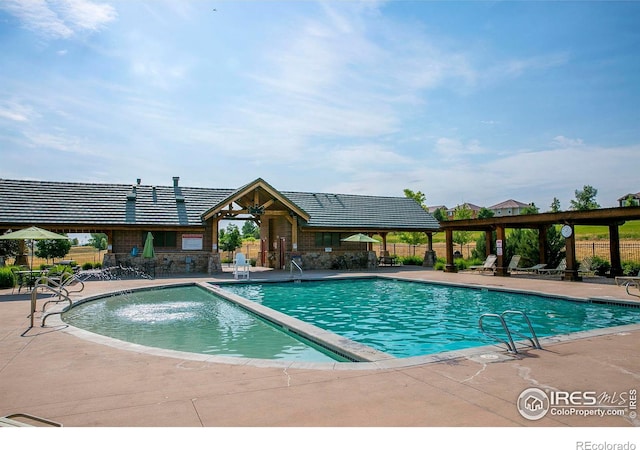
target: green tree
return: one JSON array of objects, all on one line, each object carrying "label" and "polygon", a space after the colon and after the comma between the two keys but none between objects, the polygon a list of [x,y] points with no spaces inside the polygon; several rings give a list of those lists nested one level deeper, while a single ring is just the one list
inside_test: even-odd
[{"label": "green tree", "polygon": [[[13,257],[18,255],[19,249],[19,241],[15,240],[0,240],[0,257]],[[13,230],[8,230],[7,233],[11,232]]]},{"label": "green tree", "polygon": [[525,207],[521,210],[520,215],[524,215],[537,214],[539,213],[539,208],[534,204],[536,203],[531,203],[531,204]]},{"label": "green tree", "polygon": [[425,203],[426,199],[426,198],[425,194],[420,191],[415,192],[409,189],[404,189],[404,194],[406,198],[410,198],[415,200],[425,211],[428,211],[428,208]]},{"label": "green tree", "polygon": [[478,213],[478,216],[477,216],[479,219],[490,218],[494,217],[495,213],[491,210],[485,207],[482,207]]},{"label": "green tree", "polygon": [[556,197],[555,196],[551,204],[551,212],[556,213],[561,211],[561,208],[559,199]]},{"label": "green tree", "polygon": [[624,208],[625,207],[629,207],[638,206],[639,204],[638,200],[631,194],[628,194],[623,203]]},{"label": "green tree", "polygon": [[600,208],[600,206],[595,200],[598,191],[591,186],[585,185],[582,190],[575,190],[575,200],[571,200],[571,209],[579,211],[591,210]]},{"label": "green tree", "polygon": [[223,251],[232,252],[237,248],[242,245],[242,238],[240,232],[238,228],[235,224],[229,224],[225,230],[221,230],[219,238],[220,243],[220,247]]},{"label": "green tree", "polygon": [[[421,232],[402,232],[398,234],[399,241],[412,245],[419,245],[427,242],[427,237],[425,233]],[[425,204],[426,195],[419,191],[415,192],[409,189],[404,189],[404,194],[406,198],[410,198],[414,200],[426,211],[428,211],[428,207]]]},{"label": "green tree", "polygon": [[51,240],[42,240],[38,241],[36,250],[35,255],[41,258],[49,259],[62,258],[67,254],[71,248],[72,244],[70,240],[64,239],[53,239]]},{"label": "green tree", "polygon": [[[453,242],[461,246],[461,252],[464,245],[472,241],[472,232],[468,231],[453,231]],[[466,204],[461,206],[456,207],[454,215],[454,220],[460,220],[471,219],[473,215],[472,211]]]},{"label": "green tree", "polygon": [[107,235],[104,233],[91,233],[91,237],[89,241],[89,245],[99,250],[106,250],[107,248]]},{"label": "green tree", "polygon": [[253,221],[247,220],[244,224],[242,228],[242,238],[245,239],[250,238],[259,239],[260,237],[260,233],[259,229]]},{"label": "green tree", "polygon": [[442,208],[438,208],[432,213],[433,217],[439,222],[442,222],[446,220],[446,217],[444,212]]}]

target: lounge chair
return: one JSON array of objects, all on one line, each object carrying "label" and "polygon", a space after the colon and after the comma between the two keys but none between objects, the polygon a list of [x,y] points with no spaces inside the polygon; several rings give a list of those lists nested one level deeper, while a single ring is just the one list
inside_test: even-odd
[{"label": "lounge chair", "polygon": [[521,255],[513,255],[507,267],[507,272],[510,273],[516,270],[521,258]]},{"label": "lounge chair", "polygon": [[548,265],[546,264],[537,264],[530,267],[523,268],[519,267],[517,267],[511,271],[513,272],[511,273],[517,273],[521,272],[528,273],[537,273],[539,269],[543,269]]},{"label": "lounge chair", "polygon": [[160,269],[161,269],[161,274],[166,275],[170,274],[172,270],[172,268],[174,261],[167,258],[164,258],[163,262]]},{"label": "lounge chair", "polygon": [[247,262],[244,253],[237,253],[234,262],[233,274],[235,279],[242,277],[249,279],[249,273],[250,263]]},{"label": "lounge chair", "polygon": [[471,266],[468,268],[472,270],[483,271],[494,271],[496,266],[497,257],[495,254],[491,254],[489,255],[488,255],[485,261],[482,265],[477,265]]},{"label": "lounge chair", "polygon": [[556,268],[544,269],[538,269],[537,272],[538,274],[547,275],[557,275],[562,274],[565,272],[566,268],[566,260],[564,257],[560,262]]}]

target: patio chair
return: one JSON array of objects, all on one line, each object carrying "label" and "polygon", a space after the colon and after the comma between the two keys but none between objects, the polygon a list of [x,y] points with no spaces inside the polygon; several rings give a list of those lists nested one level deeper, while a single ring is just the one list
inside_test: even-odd
[{"label": "patio chair", "polygon": [[564,257],[560,262],[556,268],[544,269],[538,269],[537,272],[538,274],[547,275],[557,275],[562,274],[565,272],[566,268],[566,260]]},{"label": "patio chair", "polygon": [[174,263],[174,261],[167,258],[164,258],[163,262],[160,268],[161,273],[162,275],[169,274],[171,273],[172,267]]},{"label": "patio chair", "polygon": [[521,257],[521,255],[513,255],[507,267],[507,272],[510,273],[516,269],[520,261]]},{"label": "patio chair", "polygon": [[538,270],[546,268],[547,264],[537,264],[530,267],[523,268],[519,267],[517,267],[511,271],[513,272],[511,273],[518,273],[522,272],[527,273],[536,273],[539,271]]},{"label": "patio chair", "polygon": [[494,271],[496,266],[497,257],[495,254],[491,254],[489,255],[488,255],[485,261],[482,265],[477,265],[471,266],[468,268],[472,270],[483,271]]},{"label": "patio chair", "polygon": [[233,272],[235,280],[242,277],[249,279],[249,273],[250,263],[247,262],[244,253],[237,253],[234,262]]}]

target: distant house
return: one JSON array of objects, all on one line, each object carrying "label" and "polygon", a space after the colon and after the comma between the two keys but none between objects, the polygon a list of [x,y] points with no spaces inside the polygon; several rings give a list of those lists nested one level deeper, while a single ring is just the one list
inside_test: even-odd
[{"label": "distant house", "polygon": [[523,203],[512,199],[510,199],[505,201],[489,207],[488,209],[492,211],[496,217],[513,216],[520,215],[524,209],[531,205]]},{"label": "distant house", "polygon": [[430,214],[434,214],[437,210],[441,210],[445,212],[449,209],[444,205],[439,205],[437,206],[432,206],[428,207],[428,211]]},{"label": "distant house", "polygon": [[638,193],[632,194],[630,193],[618,199],[619,205],[620,207],[631,206],[640,206],[640,192]]},{"label": "distant house", "polygon": [[477,218],[478,214],[481,209],[481,207],[470,203],[464,203],[453,208],[447,209],[446,213],[447,217],[449,220],[453,220],[457,209],[462,209],[467,208],[471,210],[472,214],[471,218]]}]

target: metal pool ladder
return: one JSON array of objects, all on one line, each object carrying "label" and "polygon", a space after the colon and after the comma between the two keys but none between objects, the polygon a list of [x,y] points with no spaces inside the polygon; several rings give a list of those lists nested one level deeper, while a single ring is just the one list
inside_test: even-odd
[{"label": "metal pool ladder", "polygon": [[292,257],[290,267],[290,274],[292,279],[294,278],[293,271],[294,266],[298,269],[299,273],[299,277],[298,281],[302,279],[303,272],[301,267]]},{"label": "metal pool ladder", "polygon": [[[505,310],[502,314],[488,313],[482,314],[479,319],[479,326],[481,331],[486,335],[506,345],[509,352],[518,353],[516,345],[513,339],[512,335],[516,335],[530,341],[533,348],[542,349],[532,325],[525,312],[513,310]],[[524,319],[527,324],[530,334],[530,336],[519,333],[510,329],[505,320],[506,315],[519,315]],[[485,330],[483,324],[484,319],[489,318],[489,317],[498,319],[507,336],[508,341],[505,340]]]}]

